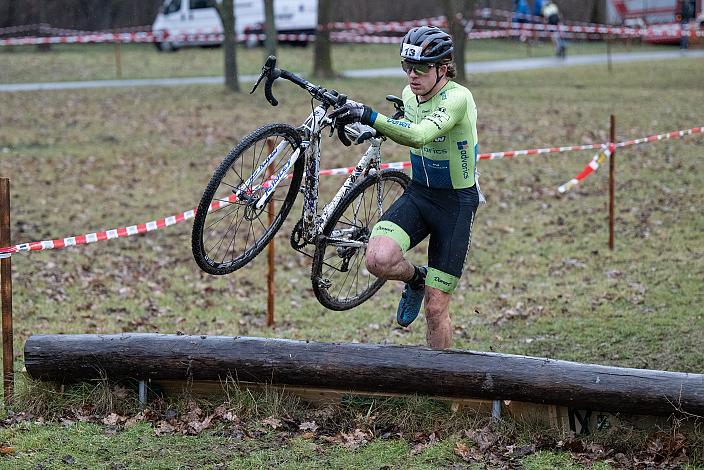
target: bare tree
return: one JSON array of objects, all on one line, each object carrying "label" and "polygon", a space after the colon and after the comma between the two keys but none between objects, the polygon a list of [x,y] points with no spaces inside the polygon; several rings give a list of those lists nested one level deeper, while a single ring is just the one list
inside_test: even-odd
[{"label": "bare tree", "polygon": [[449,31],[453,38],[454,50],[453,55],[457,68],[457,75],[456,80],[462,83],[466,83],[465,62],[465,51],[466,39],[465,24],[473,11],[474,11],[475,0],[443,0],[443,4],[445,15],[448,19]]},{"label": "bare tree", "polygon": [[593,0],[591,13],[590,16],[590,21],[594,23],[601,24],[606,24],[606,0]]},{"label": "bare tree", "polygon": [[317,26],[314,54],[314,69],[313,73],[316,78],[332,78],[337,76],[333,70],[332,65],[329,28],[327,26],[330,21],[332,5],[332,0],[319,0],[318,5],[318,28]]},{"label": "bare tree", "polygon": [[218,4],[218,10],[223,26],[224,39],[223,39],[225,86],[228,89],[235,92],[240,92],[236,58],[236,52],[235,19],[233,0],[224,0]]},{"label": "bare tree", "polygon": [[265,14],[265,33],[266,37],[265,42],[265,46],[267,56],[276,55],[277,43],[277,33],[275,23],[274,4],[274,0],[264,0]]},{"label": "bare tree", "polygon": [[[38,0],[38,23],[43,24],[47,22],[48,14],[47,10],[48,8],[48,0]],[[38,44],[36,50],[46,52],[51,49],[51,44]]]}]

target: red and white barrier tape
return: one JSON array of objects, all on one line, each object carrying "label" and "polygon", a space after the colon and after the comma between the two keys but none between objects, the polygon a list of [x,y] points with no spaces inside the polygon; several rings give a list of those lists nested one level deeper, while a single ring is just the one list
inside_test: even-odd
[{"label": "red and white barrier tape", "polygon": [[[549,37],[552,32],[559,31],[565,38],[581,38],[598,39],[597,35],[610,34],[615,36],[657,38],[704,37],[704,30],[691,28],[685,29],[678,27],[653,27],[645,29],[628,28],[536,25],[535,24],[503,23],[517,25],[495,30],[475,30],[467,33],[467,39],[477,39],[498,38],[527,35],[545,37]],[[127,43],[150,43],[167,41],[188,43],[201,42],[221,42],[224,35],[220,32],[202,32],[178,34],[166,36],[162,31],[156,33],[141,31],[137,32],[77,34],[40,37],[41,36],[30,36],[11,38],[0,38],[0,46],[14,46],[52,44]],[[352,30],[330,32],[331,40],[335,42],[385,44],[398,44],[400,38],[396,36],[380,36],[364,34]],[[277,39],[281,41],[293,41],[302,42],[315,40],[315,34],[278,34]],[[237,41],[262,41],[267,37],[262,34],[242,34],[237,36]]]},{"label": "red and white barrier tape", "polygon": [[603,145],[601,151],[593,157],[591,161],[587,164],[579,174],[564,184],[558,187],[559,193],[564,193],[573,188],[579,184],[590,175],[595,172],[606,159],[610,158],[616,148],[622,148],[628,146],[636,145],[664,140],[669,140],[681,138],[688,135],[699,134],[704,133],[704,127],[686,129],[663,134],[650,136],[645,138],[625,141],[615,144]]},{"label": "red and white barrier tape", "polygon": [[72,44],[95,43],[112,43],[116,42],[125,43],[150,43],[156,41],[155,35],[150,32],[136,32],[132,33],[101,33],[85,35],[39,37],[32,36],[13,38],[0,39],[0,46],[52,44]]},{"label": "red and white barrier tape", "polygon": [[[194,217],[196,210],[192,209],[175,215],[136,225],[59,239],[31,242],[0,248],[0,258],[6,258],[17,252],[43,251],[93,243],[100,241],[146,233],[174,225]],[[664,140],[678,139],[688,135],[704,133],[704,126],[685,130],[681,130],[622,142],[615,144],[596,144],[562,147],[499,152],[480,154],[478,158],[482,160],[488,160],[526,155],[531,155],[592,149],[602,147],[601,152],[595,156],[579,175],[560,187],[560,192],[565,192],[576,185],[596,170],[603,161],[610,155],[614,148],[623,147]],[[209,212],[228,206],[236,201],[236,196],[232,195],[225,201],[216,201],[210,204]],[[354,167],[320,170],[320,175],[343,175],[351,173]],[[410,162],[396,162],[383,164],[381,168],[390,168],[403,169],[411,166]]]},{"label": "red and white barrier tape", "polygon": [[[88,244],[111,239],[125,237],[149,232],[164,228],[184,221],[194,217],[197,210],[193,209],[175,215],[140,224],[108,230],[69,237],[61,239],[48,240],[19,244],[5,248],[0,248],[0,258],[10,257],[12,253],[28,251],[40,251],[65,248],[64,247]],[[209,211],[217,210],[236,202],[236,196],[232,195],[225,201],[221,200],[215,201],[210,206]]]},{"label": "red and white barrier tape", "polygon": [[612,155],[613,144],[609,145],[604,144],[600,152],[595,155],[579,174],[564,184],[558,187],[558,192],[564,193],[576,186],[591,174],[595,172],[604,161]]}]

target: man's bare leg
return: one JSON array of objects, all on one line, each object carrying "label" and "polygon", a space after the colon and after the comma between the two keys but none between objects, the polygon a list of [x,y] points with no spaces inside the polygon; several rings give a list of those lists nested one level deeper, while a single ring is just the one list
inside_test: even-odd
[{"label": "man's bare leg", "polygon": [[450,347],[452,343],[452,330],[451,321],[449,313],[449,305],[452,295],[432,287],[426,286],[425,293],[425,310],[427,325],[426,339],[428,347],[439,349],[446,349]]},{"label": "man's bare leg", "polygon": [[387,280],[398,280],[407,282],[413,277],[415,270],[414,266],[405,260],[403,252],[397,242],[390,237],[378,236],[371,239],[368,243],[365,262],[368,271],[379,278]]}]

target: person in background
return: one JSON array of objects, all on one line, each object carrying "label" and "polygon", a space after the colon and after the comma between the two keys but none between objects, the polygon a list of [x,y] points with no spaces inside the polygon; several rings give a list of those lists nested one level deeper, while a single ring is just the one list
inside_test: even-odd
[{"label": "person in background", "polygon": [[545,0],[542,11],[542,15],[545,21],[550,25],[555,27],[555,30],[551,32],[551,37],[557,57],[564,59],[566,58],[566,47],[565,42],[559,29],[560,22],[560,17],[559,10],[556,4],[549,0]]},{"label": "person in background", "polygon": [[[512,20],[515,23],[523,24],[529,22],[530,10],[528,5],[527,0],[514,0],[514,12]],[[525,33],[522,29],[520,36],[520,41],[525,43],[526,37]]]},{"label": "person in background", "polygon": [[533,13],[532,13],[534,17],[538,17],[534,20],[539,21],[538,18],[542,18],[542,11],[544,4],[543,0],[535,0],[533,6]]},{"label": "person in background", "polygon": [[681,29],[680,42],[680,49],[684,50],[688,49],[689,41],[689,30],[691,21],[695,18],[696,0],[681,0],[680,16],[680,25]]}]

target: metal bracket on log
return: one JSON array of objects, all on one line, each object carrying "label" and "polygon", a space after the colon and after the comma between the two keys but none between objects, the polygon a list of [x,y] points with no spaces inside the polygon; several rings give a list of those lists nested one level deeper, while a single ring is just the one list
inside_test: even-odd
[{"label": "metal bracket on log", "polygon": [[26,370],[31,378],[63,382],[74,382],[104,377],[112,379],[219,381],[229,380],[363,392],[506,400],[565,406],[576,410],[593,410],[657,416],[666,416],[678,412],[704,416],[704,375],[698,374],[614,367],[516,355],[458,350],[438,350],[422,347],[367,344],[328,343],[244,337],[196,336],[140,333],[111,335],[34,335],[27,340],[24,351]]}]

